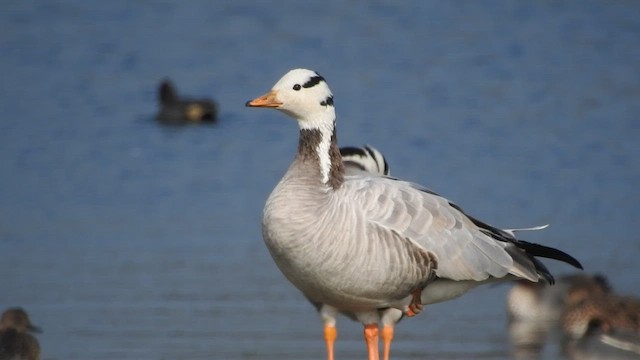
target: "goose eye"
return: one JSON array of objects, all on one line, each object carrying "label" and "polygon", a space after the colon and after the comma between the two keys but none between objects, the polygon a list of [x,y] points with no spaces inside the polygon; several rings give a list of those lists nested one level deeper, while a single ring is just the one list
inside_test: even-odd
[{"label": "goose eye", "polygon": [[297,84],[296,83],[293,87],[293,90],[298,91],[301,89],[301,85]]}]

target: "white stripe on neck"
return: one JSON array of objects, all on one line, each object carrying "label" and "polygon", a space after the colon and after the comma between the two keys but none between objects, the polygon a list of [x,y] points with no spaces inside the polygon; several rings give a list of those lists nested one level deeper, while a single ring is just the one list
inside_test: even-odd
[{"label": "white stripe on neck", "polygon": [[320,130],[321,138],[319,143],[315,149],[319,160],[320,170],[323,184],[328,184],[330,172],[332,164],[329,152],[331,144],[331,139],[335,130],[334,128],[335,120],[335,112],[331,112],[332,119],[328,121],[328,114],[322,114],[327,115],[319,118],[308,119],[299,121],[300,129],[313,130]]}]

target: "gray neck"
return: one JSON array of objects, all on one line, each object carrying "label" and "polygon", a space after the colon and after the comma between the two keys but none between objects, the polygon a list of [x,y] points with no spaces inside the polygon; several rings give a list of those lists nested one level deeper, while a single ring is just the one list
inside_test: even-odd
[{"label": "gray neck", "polygon": [[317,174],[319,181],[333,189],[338,189],[344,181],[344,167],[337,142],[334,120],[332,127],[327,130],[302,128],[300,132],[297,159],[302,162],[308,164],[312,164],[313,168],[317,169]]}]

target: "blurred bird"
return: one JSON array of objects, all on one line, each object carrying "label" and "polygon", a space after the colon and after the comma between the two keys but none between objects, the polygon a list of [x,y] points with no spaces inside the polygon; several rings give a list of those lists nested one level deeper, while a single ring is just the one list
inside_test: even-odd
[{"label": "blurred bird", "polygon": [[158,97],[160,109],[156,117],[157,121],[164,124],[173,125],[183,125],[195,123],[217,123],[217,105],[215,101],[208,99],[200,99],[180,98],[172,83],[168,80],[164,80],[159,87]]},{"label": "blurred bird", "polygon": [[547,341],[548,335],[559,329],[562,315],[567,307],[587,296],[610,293],[612,290],[605,276],[598,274],[593,275],[580,273],[559,276],[553,286],[544,283],[535,283],[524,280],[515,281],[507,296],[508,329],[510,340],[514,350],[514,358],[528,358],[540,356]]},{"label": "blurred bird", "polygon": [[[562,317],[562,326],[565,334],[573,338],[578,338],[583,337],[594,331],[605,333],[614,332],[618,330],[638,333],[640,336],[640,299],[629,296],[622,296],[610,293],[605,294],[589,294],[586,296],[582,294],[577,294],[570,305],[565,310]],[[569,292],[569,298],[572,298],[572,292]]]},{"label": "blurred bird", "polygon": [[0,319],[0,360],[40,360],[40,347],[38,341],[29,332],[38,333],[42,331],[31,323],[27,313],[21,308],[10,308],[3,313]]},{"label": "blurred bird", "polygon": [[629,296],[622,296],[610,293],[599,294],[570,291],[569,296],[571,303],[564,311],[562,317],[562,327],[565,337],[563,343],[563,352],[572,359],[640,359],[640,299]]},{"label": "blurred bird", "polygon": [[515,281],[507,296],[507,313],[510,321],[542,321],[555,322],[559,321],[563,311],[568,305],[576,302],[590,295],[610,293],[612,290],[606,277],[600,274],[591,275],[582,273],[575,273],[561,276],[556,279],[556,283],[552,286],[545,283],[535,283],[523,280]]}]

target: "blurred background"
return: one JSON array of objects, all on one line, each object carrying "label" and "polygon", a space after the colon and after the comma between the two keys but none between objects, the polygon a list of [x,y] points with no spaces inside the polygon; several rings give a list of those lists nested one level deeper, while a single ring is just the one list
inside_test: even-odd
[{"label": "blurred background", "polygon": [[[564,249],[582,261],[587,271],[605,273],[619,292],[638,294],[640,242],[635,228],[640,220],[640,1],[328,1],[312,3],[292,1],[68,1],[2,1],[0,16],[0,307],[23,306],[44,332],[38,335],[44,359],[325,359],[321,320],[300,293],[279,273],[262,242],[259,225],[264,201],[292,160],[297,144],[297,124],[279,113],[244,108],[244,102],[266,92],[288,69],[305,66],[325,76],[335,96],[340,145],[374,145],[386,155],[393,175],[425,185],[462,206],[469,213],[504,229],[551,223],[547,230],[524,234],[525,239]],[[399,323],[392,353],[393,359],[510,359],[504,304],[509,285],[480,288],[457,300],[427,307],[422,315]],[[214,98],[219,105],[218,125],[161,126],[153,119],[158,111],[157,88],[163,78],[170,78],[182,95]],[[345,318],[340,320],[337,359],[366,357],[360,326]],[[545,261],[558,274],[573,271],[564,264]],[[558,358],[557,347],[548,346],[542,357]]]}]

